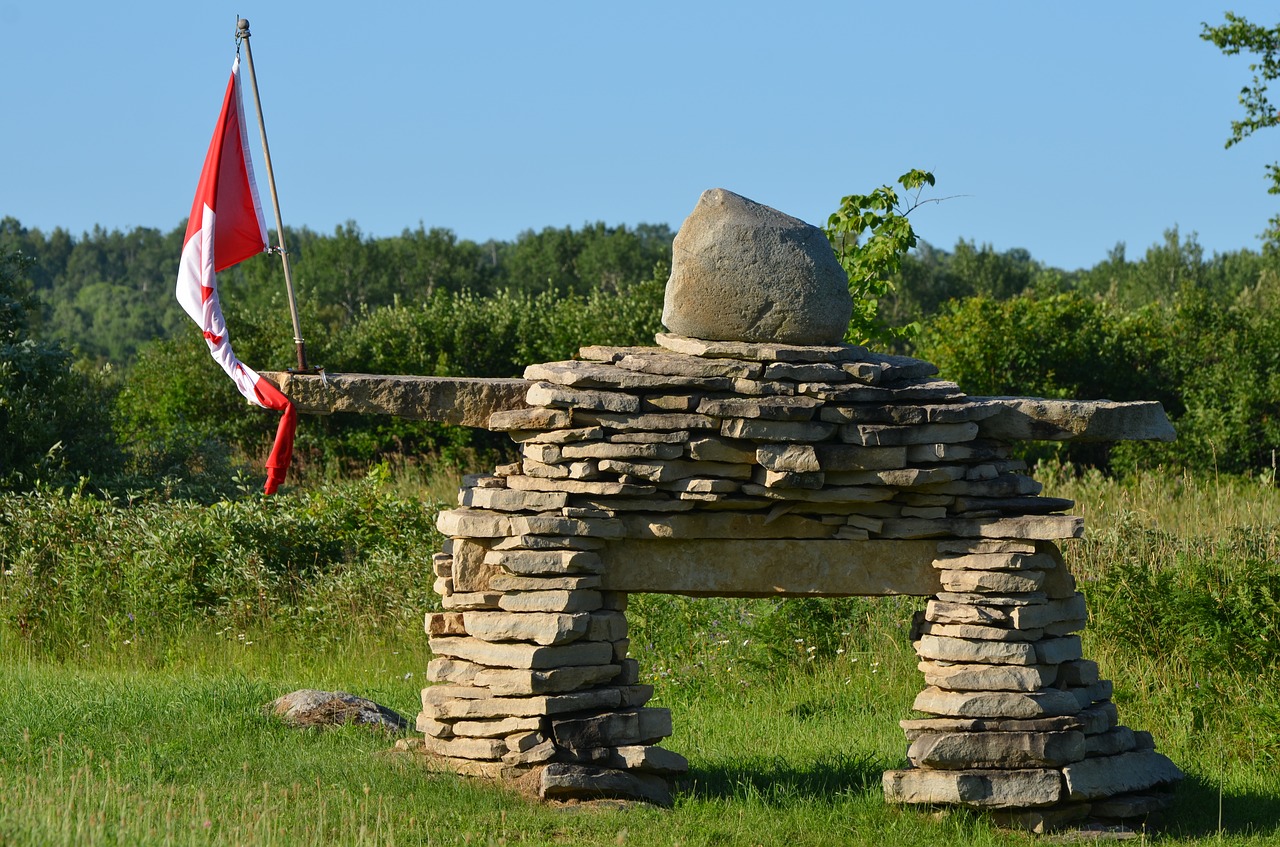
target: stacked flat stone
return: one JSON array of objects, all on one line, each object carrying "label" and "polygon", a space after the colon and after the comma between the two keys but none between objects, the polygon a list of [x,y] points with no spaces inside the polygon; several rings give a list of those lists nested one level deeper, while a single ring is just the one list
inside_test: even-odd
[{"label": "stacked flat stone", "polygon": [[884,790],[890,802],[957,805],[996,810],[1031,828],[1089,814],[1131,819],[1166,802],[1155,790],[1181,777],[1174,764],[1153,750],[1150,737],[1119,726],[1110,686],[1079,650],[1086,608],[1054,542],[1082,535],[1082,519],[1062,514],[1072,502],[1040,496],[1041,487],[982,424],[1003,409],[999,401],[970,399],[926,362],[845,345],[808,346],[703,340],[663,333],[656,347],[588,347],[577,360],[529,366],[528,409],[494,413],[489,428],[508,432],[521,447],[522,461],[466,482],[458,509],[441,513],[438,526],[451,541],[435,563],[444,612],[427,616],[433,659],[419,721],[427,749],[457,772],[528,780],[542,797],[618,796],[669,803],[667,778],[686,769],[685,759],[656,745],[672,731],[669,711],[644,706],[653,693],[627,654],[626,595],[608,588],[605,558],[610,545],[659,539],[900,540],[932,545],[935,577],[915,642],[927,686],[914,705],[927,718],[905,721],[911,768],[885,773]]}]

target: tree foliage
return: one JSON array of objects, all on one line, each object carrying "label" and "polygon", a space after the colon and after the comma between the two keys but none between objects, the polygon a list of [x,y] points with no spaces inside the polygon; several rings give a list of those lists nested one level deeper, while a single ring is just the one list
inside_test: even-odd
[{"label": "tree foliage", "polygon": [[855,343],[891,340],[908,336],[919,327],[914,323],[904,327],[890,327],[878,313],[879,301],[895,288],[894,281],[900,270],[903,256],[917,245],[918,239],[907,216],[920,204],[919,193],[926,185],[932,187],[935,183],[934,174],[914,168],[898,178],[897,183],[909,197],[909,206],[894,186],[884,185],[866,194],[854,194],[843,197],[837,210],[829,216],[826,233],[848,278],[853,301],[853,312],[847,338]]},{"label": "tree foliage", "polygon": [[[1202,23],[1201,38],[1214,44],[1226,55],[1251,54],[1257,58],[1248,67],[1253,76],[1251,82],[1240,90],[1239,101],[1244,110],[1244,117],[1231,123],[1232,132],[1225,145],[1228,149],[1259,130],[1277,125],[1280,121],[1280,116],[1269,102],[1267,91],[1270,82],[1280,77],[1280,24],[1271,28],[1252,23],[1242,16],[1227,11],[1224,23],[1217,26]],[[1264,236],[1271,250],[1280,248],[1280,215],[1272,217]],[[1280,163],[1273,163],[1266,166],[1270,194],[1280,194]]]},{"label": "tree foliage", "polygon": [[24,275],[30,264],[21,252],[0,252],[0,488],[30,488],[37,480],[57,484],[87,474],[115,471],[117,456],[109,419],[109,388],[100,374],[74,367],[71,353],[57,344],[39,341],[32,334],[32,312],[37,302]]}]

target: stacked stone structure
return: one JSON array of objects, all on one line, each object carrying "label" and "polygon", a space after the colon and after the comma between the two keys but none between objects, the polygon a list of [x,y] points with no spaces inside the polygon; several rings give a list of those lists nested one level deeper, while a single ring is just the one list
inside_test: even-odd
[{"label": "stacked stone structure", "polygon": [[[427,618],[434,659],[419,721],[429,749],[460,772],[529,778],[542,796],[622,796],[667,802],[666,777],[684,770],[684,759],[655,745],[672,731],[669,712],[644,706],[652,693],[628,651],[625,590],[665,590],[654,547],[702,543],[703,558],[684,558],[683,567],[713,581],[705,585],[669,578],[666,590],[722,594],[918,593],[930,596],[914,641],[926,687],[914,704],[926,717],[905,721],[911,768],[885,773],[884,790],[890,802],[964,805],[1005,811],[1038,823],[1100,811],[1115,818],[1144,814],[1165,800],[1149,791],[1179,779],[1177,768],[1154,750],[1149,736],[1120,726],[1108,683],[1080,653],[1086,608],[1056,544],[1082,535],[1082,519],[1062,514],[1072,503],[1046,496],[994,431],[1007,431],[1018,401],[969,398],[924,362],[845,345],[806,346],[702,340],[663,334],[657,348],[584,347],[579,360],[530,366],[526,409],[495,413],[489,428],[508,431],[521,447],[523,461],[467,481],[457,509],[440,514],[439,527],[452,541],[437,561],[437,585],[446,611]],[[880,582],[768,587],[713,551],[755,545],[792,567],[788,551],[823,543],[826,558],[855,554],[884,558],[890,546],[909,551]]]},{"label": "stacked stone structure", "polygon": [[656,347],[586,347],[574,361],[531,365],[519,381],[376,377],[292,378],[284,389],[305,411],[364,410],[459,422],[507,432],[520,445],[521,461],[465,481],[458,508],[440,513],[438,527],[449,539],[434,568],[444,611],[426,616],[432,653],[418,726],[431,759],[452,771],[513,781],[545,798],[622,797],[669,803],[669,779],[687,769],[685,758],[658,745],[673,732],[669,711],[646,706],[653,693],[628,649],[627,594],[644,591],[731,596],[917,595],[928,599],[913,628],[924,688],[913,705],[924,716],[905,720],[908,767],[884,773],[884,796],[892,803],[963,806],[991,811],[1010,823],[1039,830],[1085,818],[1134,819],[1163,808],[1181,774],[1145,734],[1120,726],[1110,684],[1080,650],[1087,609],[1057,545],[1084,532],[1069,500],[1047,497],[1009,447],[1016,439],[1170,439],[1174,436],[1160,405],[969,397],[928,363],[840,343],[852,307],[843,274],[819,229],[718,188],[705,194],[677,237],[663,321],[681,334],[659,334]]}]

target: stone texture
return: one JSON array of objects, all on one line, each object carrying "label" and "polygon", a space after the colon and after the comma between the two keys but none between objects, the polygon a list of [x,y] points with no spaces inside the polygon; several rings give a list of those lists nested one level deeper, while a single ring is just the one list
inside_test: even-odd
[{"label": "stone texture", "polygon": [[622,389],[628,391],[699,390],[712,391],[724,391],[732,388],[733,380],[726,377],[702,377],[645,373],[598,363],[578,361],[564,361],[529,365],[524,372],[524,379],[531,381],[538,381],[570,387]]},{"label": "stone texture", "polygon": [[847,443],[864,446],[902,446],[924,444],[947,444],[971,441],[978,435],[978,425],[971,422],[950,424],[892,425],[884,424],[849,424],[841,427],[840,434],[841,440]]},{"label": "stone texture", "polygon": [[1063,798],[1062,776],[1059,771],[1051,769],[949,771],[928,769],[886,770],[882,779],[886,802],[903,804],[960,804],[984,808],[1021,808],[1053,805]]},{"label": "stone texture", "polygon": [[390,733],[400,733],[409,727],[408,721],[396,712],[373,701],[344,692],[301,689],[282,696],[268,704],[264,708],[290,726],[302,728],[338,725],[349,723],[367,726]]},{"label": "stone texture", "polygon": [[485,488],[472,488],[463,490],[459,499],[459,505],[466,508],[485,509],[500,511],[542,511],[559,509],[566,505],[568,494],[560,492],[546,492]]},{"label": "stone texture", "polygon": [[1155,786],[1178,782],[1184,777],[1181,771],[1168,757],[1153,751],[1139,751],[1110,756],[1090,758],[1064,768],[1063,772],[1069,797],[1074,800],[1087,800],[1146,790]]},{"label": "stone texture", "polygon": [[580,666],[564,666],[545,670],[488,668],[478,665],[472,665],[476,670],[467,678],[448,679],[439,681],[468,682],[489,689],[493,694],[507,696],[553,694],[579,690],[603,683],[617,680],[621,667],[616,664],[603,664]]},{"label": "stone texture", "polygon": [[674,333],[712,340],[801,344],[837,344],[843,336],[853,309],[847,278],[821,229],[723,189],[706,190],[677,234],[673,247],[672,270],[664,301],[663,324]]},{"label": "stone texture", "polygon": [[600,470],[643,479],[655,483],[672,481],[685,478],[709,476],[743,480],[751,478],[752,470],[751,465],[714,462],[672,461],[660,462],[628,461],[605,459],[600,462]]},{"label": "stone texture", "polygon": [[[479,721],[460,720],[449,724],[452,735],[482,738],[505,738],[517,733],[534,732],[540,729],[542,721],[539,717],[509,718]],[[513,747],[509,742],[508,747]]]},{"label": "stone texture", "polygon": [[1074,696],[1054,688],[1032,693],[994,692],[953,692],[931,687],[925,689],[916,698],[912,708],[918,711],[941,716],[1028,719],[1072,715],[1080,711],[1080,707]]},{"label": "stone texture", "polygon": [[552,762],[543,769],[540,776],[539,795],[545,799],[581,799],[614,798],[641,800],[664,806],[672,805],[670,789],[666,780],[658,776],[621,770],[558,762]]},{"label": "stone texture", "polygon": [[[1091,812],[1091,805],[1087,803],[1066,803],[1047,808],[1029,809],[991,810],[991,817],[999,826],[1031,832],[1037,834],[1045,834],[1064,829],[1069,830],[1089,817]],[[1064,844],[1085,838],[1077,839],[1069,832],[1064,834]],[[1081,835],[1087,838],[1088,834],[1082,832]]]},{"label": "stone texture", "polygon": [[650,744],[672,734],[672,724],[670,711],[666,709],[643,708],[634,710],[608,712],[592,716],[552,721],[553,737],[558,745],[573,749]]},{"label": "stone texture", "polygon": [[517,614],[505,612],[476,611],[464,613],[466,632],[471,636],[490,642],[517,641],[530,641],[540,645],[556,645],[569,643],[583,637],[588,631],[591,615],[584,612],[573,614]]},{"label": "stone texture", "polygon": [[690,457],[697,461],[722,462],[736,464],[749,464],[756,461],[756,448],[754,444],[732,441],[714,437],[700,437],[689,441],[688,448]]},{"label": "stone texture", "polygon": [[1086,754],[1090,756],[1112,756],[1122,753],[1130,752],[1136,749],[1137,743],[1134,732],[1127,727],[1117,726],[1103,733],[1087,736]]},{"label": "stone texture", "polygon": [[717,359],[729,358],[756,361],[801,363],[824,362],[844,363],[863,360],[872,355],[864,347],[841,344],[822,345],[779,343],[767,341],[755,342],[720,341],[687,336],[671,333],[660,333],[654,336],[656,343],[662,347],[673,352],[704,358]]},{"label": "stone texture", "polygon": [[546,590],[544,591],[512,592],[503,594],[498,603],[500,609],[509,612],[533,613],[540,612],[565,613],[594,611],[602,607],[602,596],[598,590]]},{"label": "stone texture", "polygon": [[485,511],[465,509],[455,509],[438,512],[436,527],[444,535],[454,537],[485,538],[512,535],[510,517]]},{"label": "stone texture", "polygon": [[560,754],[564,760],[575,763],[622,770],[632,770],[655,774],[673,776],[686,773],[689,767],[687,759],[679,754],[655,745],[626,745],[628,746],[573,749],[561,749]]},{"label": "stone texture", "polygon": [[925,620],[919,629],[918,635],[928,634],[942,637],[997,641],[1037,641],[1044,635],[1044,630],[1020,630],[1008,628],[965,623],[951,624],[937,623]]},{"label": "stone texture", "polygon": [[1001,407],[1000,412],[982,421],[981,428],[983,436],[1005,440],[1069,440],[1079,442],[1133,440],[1173,441],[1175,433],[1160,403],[1151,401],[1125,402],[1057,400],[1030,398],[999,397],[995,398],[975,398]]},{"label": "stone texture", "polygon": [[579,665],[594,665],[607,664],[612,658],[612,651],[607,643],[595,642],[579,642],[557,646],[543,646],[519,643],[492,643],[469,637],[430,638],[430,648],[437,656],[447,656],[494,667],[541,669],[564,667]]},{"label": "stone texture", "polygon": [[394,415],[401,417],[475,427],[488,427],[492,414],[525,408],[524,396],[529,384],[522,380],[329,373],[323,376],[299,375],[283,372],[263,372],[293,403],[298,412],[316,414],[347,412]]},{"label": "stone texture", "polygon": [[1053,683],[1056,675],[1056,668],[1048,666],[954,664],[926,661],[919,664],[927,685],[954,691],[1014,691],[1033,692],[1044,688]]},{"label": "stone texture", "polygon": [[835,534],[836,527],[820,521],[792,515],[784,515],[771,521],[760,515],[738,514],[691,513],[662,516],[627,515],[619,519],[623,525],[626,537],[630,539],[744,539],[748,538],[769,539],[802,539],[829,538]]},{"label": "stone texture", "polygon": [[1106,820],[1122,820],[1145,819],[1152,815],[1156,815],[1166,810],[1172,805],[1174,797],[1171,792],[1151,792],[1120,795],[1093,801],[1090,806],[1090,813],[1094,817]]},{"label": "stone texture", "polygon": [[[507,481],[511,488],[530,490],[563,491],[569,494],[579,494],[597,496],[633,496],[640,497],[654,494],[658,490],[654,485],[605,481],[576,480],[564,479],[543,479],[527,476],[510,476]],[[524,543],[520,546],[530,546]]]},{"label": "stone texture", "polygon": [[814,398],[804,397],[787,397],[752,398],[732,397],[703,398],[696,409],[698,413],[724,418],[741,418],[799,422],[810,421],[822,403]]},{"label": "stone texture", "polygon": [[1028,569],[1045,570],[1057,567],[1056,559],[1046,554],[1030,554],[1022,552],[984,552],[964,555],[949,556],[935,560],[934,567],[961,570],[1024,570]]},{"label": "stone texture", "polygon": [[1004,769],[1057,767],[1082,760],[1085,756],[1085,736],[1079,731],[1060,732],[974,732],[920,735],[912,742],[907,755],[914,766],[945,769],[997,768]]},{"label": "stone texture", "polygon": [[965,663],[1031,665],[1037,664],[1037,652],[1032,644],[1024,642],[1007,642],[943,637],[925,634],[915,644],[917,654],[922,658],[948,662]]},{"label": "stone texture", "polygon": [[618,689],[602,688],[560,694],[528,697],[466,696],[453,696],[483,694],[488,692],[465,689],[459,686],[433,686],[423,690],[423,712],[437,720],[452,720],[557,715],[586,709],[615,708],[622,702]]},{"label": "stone texture", "polygon": [[1018,573],[1002,571],[954,570],[946,569],[940,571],[940,581],[945,591],[956,592],[981,592],[1020,593],[1037,591],[1044,582],[1043,572],[1031,571]]},{"label": "stone texture", "polygon": [[885,537],[902,538],[920,538],[949,536],[988,538],[1012,538],[1038,540],[1056,540],[1082,537],[1083,533],[1083,519],[1075,516],[1048,515],[1019,517],[951,519],[941,520],[903,519],[887,522],[884,532]]},{"label": "stone texture", "polygon": [[[615,543],[601,553],[605,563],[603,587],[631,592],[672,591],[695,596],[820,596],[824,594],[876,596],[895,593],[930,594],[937,590],[937,571],[930,567],[933,545],[929,542],[876,542],[850,543],[837,540],[739,539],[688,539],[628,540]],[[786,515],[763,528],[767,529],[786,520]]]},{"label": "stone texture", "polygon": [[1022,607],[1011,611],[1009,619],[1016,628],[1041,628],[1056,623],[1084,618],[1087,614],[1086,602],[1082,594],[1077,593],[1070,597]]},{"label": "stone texture", "polygon": [[423,746],[426,751],[440,755],[458,758],[482,760],[498,760],[508,751],[504,739],[456,737],[437,737],[426,735]]},{"label": "stone texture", "polygon": [[545,575],[599,574],[603,567],[600,557],[595,552],[572,550],[496,550],[485,553],[484,562],[501,568],[513,574],[536,576]]},{"label": "stone texture", "polygon": [[836,424],[818,421],[786,421],[739,418],[725,419],[719,431],[724,437],[762,441],[795,441],[808,442],[825,440],[833,435],[836,429]]},{"label": "stone texture", "polygon": [[577,590],[598,588],[601,584],[599,576],[578,574],[570,575],[536,575],[530,576],[516,575],[501,571],[489,578],[487,587],[495,592],[550,590]]},{"label": "stone texture", "polygon": [[425,631],[430,636],[466,635],[463,613],[455,612],[427,612],[425,618]]},{"label": "stone texture", "polygon": [[653,348],[631,348],[631,352],[619,358],[615,365],[621,368],[645,373],[695,377],[725,377],[737,379],[757,379],[763,374],[764,366],[757,362],[728,359],[709,360],[691,356],[675,355]]},{"label": "stone texture", "polygon": [[569,409],[582,409],[618,413],[634,413],[639,411],[639,399],[632,395],[615,391],[600,391],[568,388],[544,382],[530,384],[525,398],[529,405],[555,407]]},{"label": "stone texture", "polygon": [[1082,720],[1080,715],[1030,719],[1008,719],[937,717],[922,719],[907,719],[899,721],[909,742],[923,735],[932,734],[999,732],[1025,733],[1066,732],[1073,731],[1086,732],[1086,721]]},{"label": "stone texture", "polygon": [[1080,637],[1075,635],[1055,638],[1047,638],[1035,643],[1036,652],[1040,662],[1046,664],[1058,664],[1069,661],[1077,660],[1082,657],[1082,643]]}]

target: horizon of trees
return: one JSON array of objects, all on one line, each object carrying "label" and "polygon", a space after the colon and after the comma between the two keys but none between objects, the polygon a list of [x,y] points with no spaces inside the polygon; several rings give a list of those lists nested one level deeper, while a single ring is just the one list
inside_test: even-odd
[{"label": "horizon of trees", "polygon": [[[303,336],[337,335],[363,313],[394,305],[429,302],[437,290],[490,296],[497,292],[588,294],[596,290],[612,293],[667,272],[674,233],[666,224],[604,225],[526,230],[512,242],[459,240],[450,229],[417,227],[389,237],[371,237],[351,220],[328,234],[285,228],[299,303],[308,314]],[[0,253],[20,252],[28,259],[25,275],[39,304],[33,316],[33,336],[61,343],[84,360],[129,368],[144,344],[190,331],[189,321],[172,295],[186,222],[167,232],[148,227],[108,230],[98,226],[76,238],[60,226],[47,233],[10,216],[0,219]],[[904,258],[892,290],[880,300],[880,316],[888,326],[904,325],[937,315],[949,300],[980,296],[1003,300],[1028,290],[1072,292],[1112,301],[1128,309],[1169,301],[1187,285],[1228,300],[1280,267],[1274,255],[1245,249],[1206,257],[1194,234],[1185,237],[1175,226],[1136,260],[1122,241],[1093,267],[1067,271],[1040,263],[1023,247],[997,251],[990,244],[962,238],[948,251],[923,240]],[[287,321],[282,269],[276,258],[262,255],[218,275],[224,304]]]},{"label": "horizon of trees", "polygon": [[[887,327],[920,324],[920,331],[894,340],[892,349],[931,360],[972,395],[1001,394],[1164,402],[1181,435],[1175,445],[1126,445],[1029,453],[1120,470],[1157,464],[1245,473],[1272,472],[1280,440],[1280,252],[1243,250],[1206,257],[1196,238],[1172,229],[1138,256],[1119,244],[1096,266],[1071,272],[1046,266],[1024,249],[1001,251],[963,238],[949,251],[922,242],[904,257],[878,312]],[[274,419],[245,411],[243,400],[209,358],[204,341],[177,305],[172,290],[184,230],[95,231],[77,239],[60,229],[48,234],[0,219],[0,314],[15,318],[0,348],[0,433],[12,443],[0,460],[0,488],[87,475],[125,485],[192,477],[231,479],[239,462],[259,455],[274,429]],[[488,377],[518,377],[526,364],[572,357],[582,344],[650,345],[660,318],[673,234],[666,226],[592,224],[524,233],[513,242],[475,244],[443,229],[413,229],[391,238],[370,238],[351,222],[324,236],[304,229],[290,235],[303,329],[312,362],[338,371]],[[503,450],[506,442],[473,431],[420,422],[335,415],[309,419],[299,435],[298,454],[304,465],[354,470],[382,457],[451,456],[462,450]],[[260,371],[293,365],[292,335],[279,260],[264,255],[219,275],[236,354]]]}]

